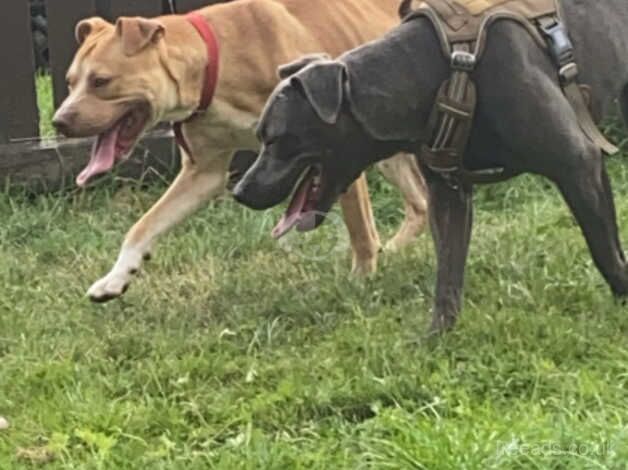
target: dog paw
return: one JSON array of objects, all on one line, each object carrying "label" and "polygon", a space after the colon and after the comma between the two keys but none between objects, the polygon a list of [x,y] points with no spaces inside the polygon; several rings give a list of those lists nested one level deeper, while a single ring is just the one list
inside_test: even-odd
[{"label": "dog paw", "polygon": [[353,258],[351,274],[358,277],[367,277],[373,274],[377,271],[377,257],[376,254],[374,257],[361,259]]},{"label": "dog paw", "polygon": [[433,318],[431,325],[428,331],[428,337],[437,337],[441,336],[454,328],[457,319],[455,315],[436,314]]},{"label": "dog paw", "polygon": [[111,274],[94,283],[87,292],[87,295],[92,302],[99,303],[103,303],[121,296],[126,292],[130,283],[130,277],[118,274]]}]

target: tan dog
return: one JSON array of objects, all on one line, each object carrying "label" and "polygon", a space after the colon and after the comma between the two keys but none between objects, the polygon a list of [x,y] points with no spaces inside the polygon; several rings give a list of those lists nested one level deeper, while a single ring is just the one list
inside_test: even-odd
[{"label": "tan dog", "polygon": [[[87,293],[93,301],[103,301],[122,295],[158,238],[201,206],[224,191],[231,156],[237,148],[259,148],[254,133],[255,123],[269,95],[278,82],[277,67],[307,53],[324,52],[334,56],[381,35],[398,23],[398,0],[243,0],[204,8],[200,13],[214,29],[221,49],[219,78],[212,105],[208,112],[183,125],[183,132],[192,156],[183,151],[182,171],[167,192],[128,233],[116,263],[110,273],[91,287]],[[54,123],[63,134],[76,137],[98,136],[90,163],[77,179],[79,185],[84,185],[94,176],[109,170],[118,162],[126,158],[144,132],[160,122],[182,121],[192,115],[198,107],[209,57],[205,43],[195,28],[182,16],[171,15],[154,19],[121,18],[113,25],[99,18],[84,20],[77,25],[76,36],[81,46],[67,74],[70,94],[55,115]],[[368,274],[375,270],[380,243],[374,222],[365,178],[361,177],[342,198],[341,203],[353,250],[353,271]],[[409,243],[424,226],[427,206],[421,177],[412,156],[402,155],[389,160],[380,168],[386,177],[399,187],[405,200],[406,217],[403,226],[387,246],[393,251]]]}]

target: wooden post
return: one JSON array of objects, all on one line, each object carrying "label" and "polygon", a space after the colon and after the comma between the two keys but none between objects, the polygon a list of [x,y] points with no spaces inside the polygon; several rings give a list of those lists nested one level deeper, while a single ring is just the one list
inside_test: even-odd
[{"label": "wooden post", "polygon": [[0,82],[0,142],[6,142],[12,139],[32,138],[39,135],[39,117],[36,97],[35,80],[35,67],[30,20],[30,5],[28,0],[12,0],[2,4],[2,13],[0,17],[0,62],[3,68],[3,76]]},{"label": "wooden post", "polygon": [[[0,144],[0,183],[3,187],[22,187],[34,192],[48,192],[76,188],[74,179],[84,167],[89,159],[90,149],[93,143],[93,139],[62,139],[55,141],[14,143],[6,145]],[[129,160],[116,166],[113,174],[127,179],[151,181],[158,177],[168,179],[178,171],[179,161],[174,150],[174,142],[169,132],[155,131],[146,136],[137,148]]]},{"label": "wooden post", "polygon": [[59,106],[67,95],[67,89],[65,77],[68,68],[77,49],[74,31],[79,20],[96,15],[95,0],[46,0],[48,20],[48,31],[49,49],[53,82],[55,109]]}]

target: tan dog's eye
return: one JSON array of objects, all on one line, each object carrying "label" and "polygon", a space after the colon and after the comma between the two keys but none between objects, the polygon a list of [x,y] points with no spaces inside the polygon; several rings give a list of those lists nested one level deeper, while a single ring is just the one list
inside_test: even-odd
[{"label": "tan dog's eye", "polygon": [[93,76],[95,77],[91,77],[90,82],[91,87],[96,89],[105,87],[106,86],[112,81],[112,77],[105,77]]}]

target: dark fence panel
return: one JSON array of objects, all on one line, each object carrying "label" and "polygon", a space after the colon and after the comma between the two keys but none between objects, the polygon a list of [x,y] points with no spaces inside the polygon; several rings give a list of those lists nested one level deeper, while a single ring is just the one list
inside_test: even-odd
[{"label": "dark fence panel", "polygon": [[[35,86],[35,69],[30,22],[29,0],[8,0],[3,3],[3,10],[0,16],[0,60],[5,71],[0,81],[0,181],[40,190],[55,190],[73,186],[73,178],[89,157],[89,150],[93,139],[68,140],[64,139],[39,141],[11,142],[12,139],[28,139],[38,136],[39,121]],[[118,16],[154,16],[171,12],[173,6],[177,13],[183,13],[227,0],[46,0],[51,73],[53,77],[55,107],[59,106],[67,94],[65,75],[77,48],[74,33],[76,24],[82,19],[92,16],[101,16],[113,22]],[[159,129],[147,135],[129,162],[120,166],[117,175],[130,178],[149,177],[154,174],[170,175],[178,166],[176,147],[169,131]]]},{"label": "dark fence panel", "polygon": [[202,8],[209,5],[219,3],[224,3],[231,0],[177,0],[175,2],[178,13],[184,13],[198,9]]},{"label": "dark fence panel", "polygon": [[54,91],[54,101],[56,109],[67,95],[67,89],[65,79],[66,72],[77,49],[74,33],[75,27],[79,20],[96,15],[95,0],[46,0],[48,17],[49,39],[49,48]]},{"label": "dark fence panel", "polygon": [[8,142],[9,138],[8,130],[9,108],[10,108],[9,101],[9,94],[2,91],[3,86],[0,86],[0,145],[4,143]]},{"label": "dark fence panel", "polygon": [[19,139],[39,136],[39,117],[37,105],[35,85],[35,69],[30,21],[30,8],[28,0],[11,0],[3,3],[0,18],[0,60],[3,70],[3,76],[0,82],[0,135],[0,142],[7,142],[11,139]]},{"label": "dark fence panel", "polygon": [[141,16],[152,17],[162,14],[162,0],[98,0],[97,5],[99,15],[103,17],[109,21],[114,22],[120,16]]}]

